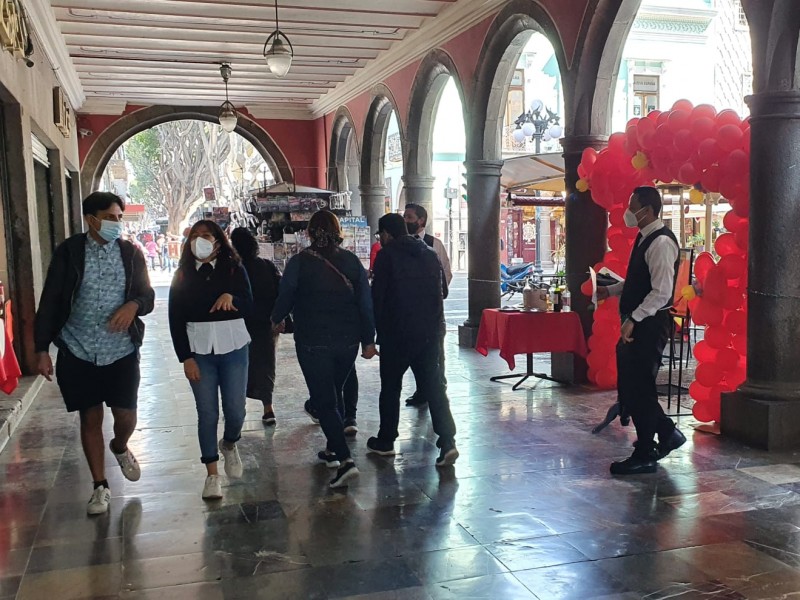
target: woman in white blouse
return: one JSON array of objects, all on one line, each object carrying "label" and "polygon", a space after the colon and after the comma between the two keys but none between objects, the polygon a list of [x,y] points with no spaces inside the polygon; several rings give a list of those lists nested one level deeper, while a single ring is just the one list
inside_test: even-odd
[{"label": "woman in white blouse", "polygon": [[[221,228],[212,221],[200,220],[191,229],[170,289],[169,304],[169,324],[174,347],[194,394],[198,415],[198,432],[202,463],[206,465],[207,476],[202,496],[206,500],[222,498],[221,483],[218,472],[219,451],[225,460],[225,471],[228,478],[241,478],[243,469],[236,443],[240,438],[245,412],[248,365],[248,347],[250,339],[244,320],[252,310],[253,298],[247,274]],[[217,444],[220,396],[224,418],[224,434]]]}]

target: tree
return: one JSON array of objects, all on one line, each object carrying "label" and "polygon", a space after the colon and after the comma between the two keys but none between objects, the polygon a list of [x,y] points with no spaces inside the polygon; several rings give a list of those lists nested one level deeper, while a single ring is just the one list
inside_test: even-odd
[{"label": "tree", "polygon": [[227,158],[231,150],[230,136],[217,125],[195,120],[180,120],[159,125],[138,134],[126,142],[128,158],[134,173],[135,181],[130,190],[131,198],[150,207],[162,206],[169,220],[168,229],[170,233],[179,234],[181,225],[191,212],[203,199],[203,187],[213,186],[217,191],[221,190],[220,168]]}]

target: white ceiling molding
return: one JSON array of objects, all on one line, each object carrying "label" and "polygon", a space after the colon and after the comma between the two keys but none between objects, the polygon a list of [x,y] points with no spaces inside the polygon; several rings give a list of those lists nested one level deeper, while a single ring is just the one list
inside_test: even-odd
[{"label": "white ceiling molding", "polygon": [[127,100],[121,100],[89,97],[84,103],[80,111],[81,114],[89,114],[117,116],[122,115],[127,106]]},{"label": "white ceiling molding", "polygon": [[298,120],[314,120],[315,118],[310,109],[298,106],[290,106],[270,104],[247,104],[246,109],[251,116],[256,119]]},{"label": "white ceiling molding", "polygon": [[86,98],[82,85],[72,61],[49,0],[24,0],[24,5],[29,19],[29,23],[37,39],[59,82],[64,89],[74,110],[81,109]]},{"label": "white ceiling molding", "polygon": [[318,118],[335,111],[341,106],[360,95],[370,90],[375,85],[414,61],[422,58],[431,50],[438,47],[479,23],[502,7],[507,0],[462,0],[444,9],[435,19],[431,19],[420,28],[394,44],[386,51],[311,105],[314,116]]}]

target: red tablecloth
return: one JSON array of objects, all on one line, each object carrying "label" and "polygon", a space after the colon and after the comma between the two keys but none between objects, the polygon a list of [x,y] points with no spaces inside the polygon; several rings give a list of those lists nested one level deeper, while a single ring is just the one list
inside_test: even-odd
[{"label": "red tablecloth", "polygon": [[519,312],[501,311],[497,309],[487,309],[483,311],[476,346],[476,350],[484,356],[488,355],[489,349],[499,349],[501,357],[506,360],[511,370],[515,368],[514,356],[518,354],[571,352],[585,358],[588,352],[579,316],[573,312]]}]

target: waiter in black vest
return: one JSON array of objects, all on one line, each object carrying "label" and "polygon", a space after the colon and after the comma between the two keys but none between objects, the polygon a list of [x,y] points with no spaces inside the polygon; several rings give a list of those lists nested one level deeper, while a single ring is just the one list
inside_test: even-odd
[{"label": "waiter in black vest", "polygon": [[[638,437],[633,454],[625,460],[611,463],[610,472],[615,475],[655,473],[659,460],[684,444],[686,439],[670,418],[666,416],[658,400],[656,381],[664,349],[672,328],[671,309],[679,261],[679,245],[674,234],[659,218],[662,206],[661,196],[655,187],[639,187],[634,190],[624,217],[626,225],[640,230],[633,247],[625,281],[612,286],[598,288],[598,299],[605,299],[609,296],[620,296],[621,334],[617,347],[618,398],[633,420]],[[654,442],[657,433],[659,442]]]}]

